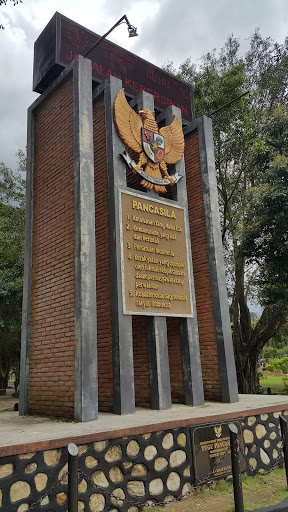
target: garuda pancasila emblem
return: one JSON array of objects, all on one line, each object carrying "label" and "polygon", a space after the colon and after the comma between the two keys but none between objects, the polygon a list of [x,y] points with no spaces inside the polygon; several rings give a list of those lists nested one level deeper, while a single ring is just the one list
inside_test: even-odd
[{"label": "garuda pancasila emblem", "polygon": [[219,437],[217,438],[221,437],[222,433],[222,428],[220,424],[219,426],[215,426],[214,429],[214,431],[216,435],[216,437]]},{"label": "garuda pancasila emblem", "polygon": [[[130,107],[125,97],[123,88],[117,95],[114,104],[114,122],[119,136],[125,144],[127,148],[121,155],[132,170],[143,178],[140,184],[149,189],[154,189],[157,193],[166,191],[165,185],[173,185],[182,177],[177,172],[173,175],[169,175],[167,165],[176,163],[181,159],[184,149],[184,138],[181,125],[176,116],[174,116],[171,125],[162,127],[159,131],[154,112],[144,108],[139,112],[141,117]],[[138,155],[136,163],[129,154],[129,150]]]}]

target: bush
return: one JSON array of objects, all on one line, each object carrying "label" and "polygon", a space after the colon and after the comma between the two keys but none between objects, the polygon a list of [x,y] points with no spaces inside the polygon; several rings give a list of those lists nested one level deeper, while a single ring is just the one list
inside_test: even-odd
[{"label": "bush", "polygon": [[269,359],[277,357],[278,353],[278,349],[269,346],[265,346],[262,351],[262,353],[261,357],[266,360]]},{"label": "bush", "polygon": [[288,357],[284,357],[280,359],[280,368],[284,374],[287,374],[288,372]]},{"label": "bush", "polygon": [[286,374],[285,377],[283,379],[283,387],[281,391],[281,394],[286,395],[288,395],[288,377]]},{"label": "bush", "polygon": [[272,359],[270,360],[270,364],[266,366],[266,368],[267,370],[269,365],[270,366],[272,365],[274,368],[274,370],[268,370],[271,371],[281,371],[285,374],[287,374],[288,372],[288,357],[283,357],[279,359]]},{"label": "bush", "polygon": [[273,364],[266,364],[264,368],[264,370],[270,371],[273,372],[275,371],[275,368]]}]

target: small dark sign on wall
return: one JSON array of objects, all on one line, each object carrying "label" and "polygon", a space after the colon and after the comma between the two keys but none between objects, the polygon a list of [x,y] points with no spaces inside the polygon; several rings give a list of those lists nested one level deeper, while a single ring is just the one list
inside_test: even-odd
[{"label": "small dark sign on wall", "polygon": [[[212,470],[215,466],[215,470],[210,475],[209,480],[222,478],[232,473],[231,467],[230,438],[228,425],[232,421],[228,422],[215,423],[199,425],[195,427],[191,427],[191,431],[192,445],[196,485],[202,482]],[[243,441],[240,420],[232,420],[238,430],[238,438],[240,445],[243,451]],[[241,472],[244,468],[245,462],[241,456]]]},{"label": "small dark sign on wall", "polygon": [[[181,109],[183,120],[191,122],[194,117],[192,87],[188,84],[175,78],[161,69],[116,45],[105,39],[87,56],[92,62],[92,70],[93,82],[97,85],[110,75],[121,79],[127,95],[134,96],[144,90],[154,96],[155,109],[163,110],[171,105],[175,105]],[[41,93],[49,86],[53,79],[79,55],[84,55],[100,37],[91,31],[56,12],[53,17],[35,42],[34,55],[33,90]]]}]

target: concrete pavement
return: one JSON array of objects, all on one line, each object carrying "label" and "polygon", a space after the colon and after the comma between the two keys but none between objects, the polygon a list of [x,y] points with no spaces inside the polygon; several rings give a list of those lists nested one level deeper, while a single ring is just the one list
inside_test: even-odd
[{"label": "concrete pavement", "polygon": [[205,406],[197,407],[190,407],[183,405],[174,404],[172,409],[157,411],[141,408],[137,408],[135,413],[121,416],[108,413],[99,413],[99,420],[82,423],[55,420],[47,418],[33,416],[27,417],[19,416],[19,412],[1,412],[0,417],[0,456],[8,453],[5,447],[15,447],[8,452],[16,452],[19,448],[21,452],[29,451],[28,444],[33,443],[29,448],[37,449],[37,443],[47,442],[48,447],[64,446],[73,441],[79,444],[96,440],[120,437],[126,435],[142,433],[169,428],[177,428],[181,426],[205,423],[213,421],[221,421],[258,414],[288,410],[288,396],[272,395],[240,395],[239,402],[229,404],[216,402],[205,402]]}]

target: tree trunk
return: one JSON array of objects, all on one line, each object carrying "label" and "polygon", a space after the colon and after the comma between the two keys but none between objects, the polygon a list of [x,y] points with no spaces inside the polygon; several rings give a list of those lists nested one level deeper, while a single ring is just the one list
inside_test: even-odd
[{"label": "tree trunk", "polygon": [[258,362],[261,349],[253,354],[248,355],[244,347],[242,345],[235,356],[236,360],[237,377],[239,393],[251,394],[255,394],[259,393],[259,389],[258,366]]},{"label": "tree trunk", "polygon": [[[244,283],[244,279],[245,259],[238,254],[237,259],[235,263],[235,283],[234,294],[231,306],[231,311],[233,319],[233,341],[239,393],[258,394],[259,392],[258,363],[261,350],[269,340],[284,324],[287,318],[288,310],[287,305],[283,302],[270,306],[265,307],[261,316],[254,329],[251,324],[251,318],[245,294]],[[234,254],[238,253],[236,248]]]},{"label": "tree trunk", "polygon": [[250,314],[245,293],[244,279],[245,273],[245,258],[240,255],[236,245],[234,246],[235,264],[235,282],[234,293],[230,310],[233,321],[233,341],[239,393],[258,394],[259,392],[258,363],[262,349],[269,340],[284,324],[287,318],[288,310],[287,305],[283,302],[270,306],[265,307],[261,316],[254,329],[252,326]]},{"label": "tree trunk", "polygon": [[10,367],[10,363],[8,368],[8,366],[4,367],[2,366],[0,370],[0,389],[7,389],[8,387],[8,383]]}]

